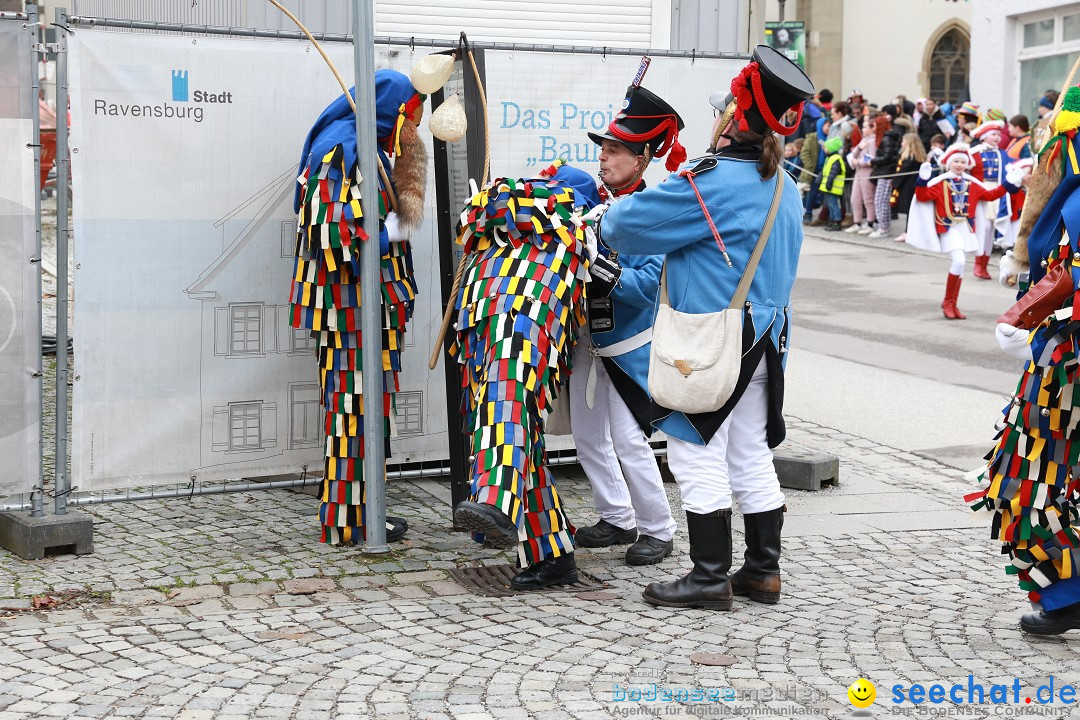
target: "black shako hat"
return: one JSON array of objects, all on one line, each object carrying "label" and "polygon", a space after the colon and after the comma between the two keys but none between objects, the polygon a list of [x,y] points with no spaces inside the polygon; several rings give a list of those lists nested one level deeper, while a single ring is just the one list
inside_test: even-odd
[{"label": "black shako hat", "polygon": [[668,169],[674,171],[686,158],[686,151],[678,141],[678,134],[684,127],[684,121],[671,106],[657,95],[643,87],[630,85],[627,90],[621,109],[603,133],[588,132],[588,137],[599,146],[605,140],[616,141],[626,146],[637,155],[644,155],[646,146],[652,148],[652,157],[658,158],[670,153],[667,163]]},{"label": "black shako hat", "polygon": [[732,80],[729,94],[719,90],[710,96],[710,103],[719,110],[726,110],[733,101],[738,102],[733,115],[738,128],[763,133],[769,129],[786,136],[792,134],[798,126],[798,122],[792,127],[784,126],[780,120],[785,112],[798,104],[801,118],[802,102],[814,96],[815,90],[812,82],[799,66],[780,52],[766,45],[757,45],[754,50],[751,62]]}]

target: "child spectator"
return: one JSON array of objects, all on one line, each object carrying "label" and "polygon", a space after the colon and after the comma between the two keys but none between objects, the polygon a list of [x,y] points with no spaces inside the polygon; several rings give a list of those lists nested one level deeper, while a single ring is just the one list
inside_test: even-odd
[{"label": "child spectator", "polygon": [[936,134],[930,138],[930,148],[928,152],[928,160],[930,161],[935,172],[941,171],[940,161],[944,154],[947,141],[946,137],[942,134]]},{"label": "child spectator", "polygon": [[1022,114],[1018,114],[1009,119],[1007,129],[1009,140],[1005,148],[1007,156],[1013,161],[1031,158],[1030,140],[1031,136],[1028,118]]},{"label": "child spectator", "polygon": [[819,190],[823,193],[828,210],[829,223],[826,229],[834,231],[840,230],[843,214],[841,203],[847,171],[846,161],[841,153],[844,143],[842,137],[834,137],[827,140],[824,145],[826,159],[823,167]]},{"label": "child spectator", "polygon": [[784,146],[784,168],[792,178],[798,182],[802,173],[802,163],[800,153],[805,142],[805,138],[799,138],[794,141]]},{"label": "child spectator", "polygon": [[896,177],[893,181],[893,191],[894,206],[897,213],[904,215],[905,225],[905,231],[894,240],[898,242],[904,242],[907,236],[906,225],[919,171],[923,163],[927,161],[927,154],[917,133],[911,132],[903,136],[900,155],[896,167]]},{"label": "child spectator", "polygon": [[848,157],[849,164],[854,168],[854,177],[851,193],[851,204],[854,224],[844,230],[848,233],[857,233],[868,236],[873,231],[872,226],[876,221],[874,202],[874,184],[870,178],[871,162],[876,152],[876,138],[873,119],[867,117],[863,123],[863,138],[852,150]]}]

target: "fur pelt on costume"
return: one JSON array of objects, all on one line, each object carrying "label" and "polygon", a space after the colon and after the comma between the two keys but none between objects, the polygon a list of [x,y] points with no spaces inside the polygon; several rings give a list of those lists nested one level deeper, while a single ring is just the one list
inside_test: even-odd
[{"label": "fur pelt on costume", "polygon": [[428,160],[425,146],[416,126],[411,122],[405,121],[402,126],[400,134],[401,151],[395,160],[392,177],[396,192],[398,205],[396,211],[406,236],[410,236],[420,225],[423,219],[426,187],[427,165]]},{"label": "fur pelt on costume", "polygon": [[1020,218],[1017,237],[1013,250],[1014,259],[1023,266],[1021,272],[1026,271],[1030,266],[1027,240],[1036,222],[1062,179],[1061,162],[1050,163],[1049,153],[1041,158],[1033,170],[1026,192],[1026,197]]}]

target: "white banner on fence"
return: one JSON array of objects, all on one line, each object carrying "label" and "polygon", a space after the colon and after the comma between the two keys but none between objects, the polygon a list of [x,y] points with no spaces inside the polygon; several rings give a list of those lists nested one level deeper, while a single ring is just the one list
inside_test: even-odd
[{"label": "white banner on fence", "polygon": [[0,456],[4,461],[0,468],[0,498],[10,494],[28,492],[40,476],[41,448],[40,442],[41,380],[31,374],[40,369],[40,301],[38,279],[39,265],[30,261],[37,255],[34,194],[37,190],[33,153],[34,133],[32,117],[32,73],[34,69],[30,52],[30,37],[21,22],[0,21],[0,185]]},{"label": "white banner on fence", "polygon": [[[72,39],[71,70],[75,199],[77,320],[73,449],[74,483],[82,490],[155,483],[257,476],[321,468],[317,378],[308,339],[290,329],[286,317],[294,226],[291,198],[300,146],[314,118],[339,90],[315,51],[306,42],[223,38],[188,38],[82,31]],[[617,109],[639,59],[613,56],[488,52],[486,61],[493,175],[531,175],[561,156],[590,171],[596,169],[597,151],[584,132],[603,128]],[[416,313],[409,329],[398,403],[398,438],[392,442],[392,463],[446,459],[448,440],[442,371],[428,372],[425,362],[439,324],[438,257],[434,224],[429,220],[414,239],[415,269],[420,288]],[[657,58],[644,83],[672,102],[688,122],[681,138],[693,154],[704,147],[712,117],[705,97],[711,87],[728,83],[739,62]],[[379,64],[407,71],[414,57],[404,50],[379,47]],[[352,77],[352,48],[329,43],[326,48],[345,77]],[[435,217],[433,183],[429,183],[429,218]],[[659,164],[650,171],[651,183],[665,176]]]},{"label": "white banner on fence", "polygon": [[[493,175],[524,176],[538,172],[559,158],[590,172],[598,171],[599,146],[589,139],[587,132],[602,133],[620,110],[625,93],[639,67],[642,57],[509,51],[486,51],[485,55],[491,135]],[[707,98],[712,91],[727,88],[746,60],[654,57],[641,84],[667,101],[682,117],[686,126],[679,136],[691,159],[705,153],[710,137],[714,114]],[[668,176],[663,160],[655,160],[646,174],[646,181],[653,186]]]},{"label": "white banner on fence", "polygon": [[[316,362],[307,333],[290,329],[287,315],[296,221],[292,199],[301,147],[309,127],[340,90],[319,54],[305,42],[224,38],[189,38],[83,31],[71,39],[72,139],[76,252],[76,348],[73,467],[74,483],[82,490],[189,480],[214,480],[310,470],[320,474],[322,428]],[[426,362],[440,308],[433,223],[427,222],[413,239],[419,292],[414,322],[406,336],[394,461],[424,459],[425,448],[447,447],[442,373],[427,373]],[[328,43],[325,48],[345,78],[353,77],[352,46]],[[379,48],[378,64],[398,68],[398,52]],[[429,217],[435,217],[433,181],[429,183]]]}]

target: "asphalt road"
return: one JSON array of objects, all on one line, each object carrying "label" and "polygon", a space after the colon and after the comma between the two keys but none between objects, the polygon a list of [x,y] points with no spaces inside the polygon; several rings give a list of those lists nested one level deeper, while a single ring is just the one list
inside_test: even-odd
[{"label": "asphalt road", "polygon": [[[848,235],[807,228],[793,301],[794,317],[787,377],[786,413],[801,418],[940,461],[961,469],[975,469],[992,444],[1001,410],[1019,378],[1021,363],[1000,351],[994,337],[995,320],[1013,301],[1012,294],[996,282],[974,279],[969,258],[958,303],[968,320],[946,321],[940,308],[948,267],[948,258],[884,240],[854,240]],[[996,277],[996,255],[990,273]]]}]

